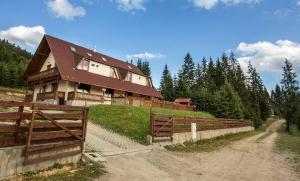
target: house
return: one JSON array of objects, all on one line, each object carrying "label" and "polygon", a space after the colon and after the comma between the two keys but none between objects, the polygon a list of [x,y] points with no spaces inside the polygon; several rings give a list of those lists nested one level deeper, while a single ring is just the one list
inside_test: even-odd
[{"label": "house", "polygon": [[192,105],[192,101],[191,98],[179,98],[174,101],[174,102],[178,104],[186,105],[191,106]]},{"label": "house", "polygon": [[51,104],[81,105],[108,104],[124,104],[128,101],[133,101],[133,105],[135,104],[142,105],[144,100],[159,100],[163,97],[154,87],[150,77],[145,76],[137,66],[111,57],[69,42],[47,35],[45,35],[41,41],[24,75],[25,80],[31,93],[26,96],[26,102],[39,102]]}]

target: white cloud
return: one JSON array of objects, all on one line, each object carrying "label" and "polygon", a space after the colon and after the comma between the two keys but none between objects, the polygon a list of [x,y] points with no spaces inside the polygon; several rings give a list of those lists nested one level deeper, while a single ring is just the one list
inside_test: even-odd
[{"label": "white cloud", "polygon": [[195,6],[201,8],[208,9],[208,10],[216,6],[220,3],[222,3],[228,5],[232,5],[244,3],[245,4],[253,4],[258,3],[263,0],[190,0],[193,1],[194,5]]},{"label": "white cloud", "polygon": [[144,5],[144,4],[146,0],[115,0],[116,4],[117,2],[118,8],[119,10],[126,11],[135,12],[133,11],[140,10],[145,11],[146,9]]},{"label": "white cloud", "polygon": [[300,0],[297,0],[297,5],[299,5],[300,7]]},{"label": "white cloud", "polygon": [[160,53],[154,53],[144,52],[146,53],[134,54],[130,54],[126,55],[127,59],[140,59],[147,60],[156,59],[160,59],[165,58],[165,55],[164,55]]},{"label": "white cloud", "polygon": [[47,4],[49,9],[54,13],[56,17],[61,17],[66,19],[67,20],[72,20],[77,16],[83,16],[86,14],[86,10],[83,7],[79,6],[75,6],[70,3],[69,0],[49,0]]},{"label": "white cloud", "polygon": [[41,26],[28,27],[20,25],[22,26],[10,27],[10,28],[6,30],[0,31],[0,39],[5,39],[12,43],[14,43],[18,45],[23,48],[33,48],[37,47],[43,36],[46,32],[45,33],[45,28],[42,26]]},{"label": "white cloud", "polygon": [[244,43],[240,43],[236,49],[236,51],[240,56],[238,59],[243,69],[246,69],[249,61],[259,70],[257,71],[266,72],[272,72],[277,73],[282,71],[282,64],[285,59],[290,60],[293,64],[296,71],[300,73],[300,43],[295,42],[288,40],[279,40],[274,43],[270,42],[262,41],[250,44]]}]

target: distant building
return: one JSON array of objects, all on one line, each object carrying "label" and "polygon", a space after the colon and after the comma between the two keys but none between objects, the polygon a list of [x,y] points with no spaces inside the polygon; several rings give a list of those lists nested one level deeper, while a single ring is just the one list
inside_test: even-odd
[{"label": "distant building", "polygon": [[192,105],[192,101],[191,98],[179,98],[174,101],[174,102],[179,104],[191,106]]},{"label": "distant building", "polygon": [[97,52],[51,36],[45,35],[35,53],[25,73],[24,78],[27,83],[28,87],[32,90],[32,94],[26,96],[26,102],[40,102],[52,104],[82,105],[105,104],[125,104],[129,99],[135,101],[153,100],[162,98],[161,94],[157,91],[153,85],[151,78],[144,75],[139,68],[134,65]]}]

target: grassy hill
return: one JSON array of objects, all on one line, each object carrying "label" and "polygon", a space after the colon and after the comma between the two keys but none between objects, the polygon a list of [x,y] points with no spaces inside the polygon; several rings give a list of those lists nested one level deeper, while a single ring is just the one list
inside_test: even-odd
[{"label": "grassy hill", "polygon": [[[89,120],[94,123],[98,124],[104,127],[112,130],[116,132],[127,136],[133,139],[142,144],[147,144],[147,135],[149,134],[150,118],[150,108],[134,107],[125,106],[109,105],[98,105],[90,108],[89,116]],[[206,118],[210,118],[214,117],[211,114],[202,112],[195,112],[165,109],[153,108],[151,112],[157,113],[174,115],[185,116],[190,116]]]}]

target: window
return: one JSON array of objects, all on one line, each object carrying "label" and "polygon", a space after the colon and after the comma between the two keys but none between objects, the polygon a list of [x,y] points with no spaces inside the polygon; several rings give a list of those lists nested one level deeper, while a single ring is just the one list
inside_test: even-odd
[{"label": "window", "polygon": [[87,53],[88,56],[92,57],[92,54],[91,53]]},{"label": "window", "polygon": [[51,69],[51,64],[48,64],[47,66],[47,70]]},{"label": "window", "polygon": [[71,46],[70,48],[72,52],[76,52],[76,51],[75,47],[73,47]]},{"label": "window", "polygon": [[128,68],[131,69],[132,69],[132,67],[128,65]]},{"label": "window", "polygon": [[92,64],[90,65],[94,67],[95,65],[96,64]]},{"label": "window", "polygon": [[43,85],[42,92],[43,93],[45,93],[47,89],[47,85]]},{"label": "window", "polygon": [[96,65],[97,69],[99,66],[100,65]]},{"label": "window", "polygon": [[103,61],[107,61],[105,57],[101,57]]},{"label": "window", "polygon": [[111,96],[114,92],[114,90],[112,89],[106,89],[105,94],[110,94]]},{"label": "window", "polygon": [[90,85],[84,84],[80,84],[78,87],[79,92],[88,93],[90,93]]},{"label": "window", "polygon": [[54,92],[55,92],[57,87],[57,83],[52,83],[51,86],[51,91]]}]

